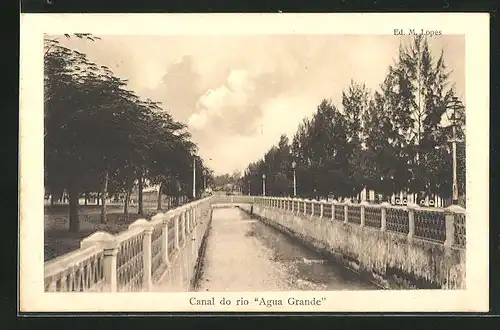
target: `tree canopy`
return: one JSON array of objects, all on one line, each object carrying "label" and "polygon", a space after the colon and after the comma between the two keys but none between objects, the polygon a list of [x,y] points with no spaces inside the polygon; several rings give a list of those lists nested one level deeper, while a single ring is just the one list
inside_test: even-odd
[{"label": "tree canopy", "polygon": [[[48,193],[55,194],[63,190],[68,191],[70,202],[70,230],[79,231],[77,207],[81,193],[100,192],[104,195],[130,192],[137,184],[140,190],[145,182],[160,185],[161,192],[179,196],[192,194],[192,179],[193,163],[197,167],[198,181],[209,171],[197,154],[197,147],[183,123],[174,120],[168,111],[160,103],[147,99],[143,99],[127,88],[127,81],[118,77],[108,68],[92,62],[84,54],[60,45],[59,38],[76,38],[85,39],[89,42],[98,42],[99,38],[88,34],[63,35],[58,38],[45,37],[44,70],[44,98],[45,186]],[[197,194],[201,193],[202,186],[198,185]]]},{"label": "tree canopy", "polygon": [[[305,197],[324,197],[332,195],[342,198],[356,197],[363,188],[372,189],[386,196],[403,191],[427,195],[436,194],[444,198],[450,197],[452,192],[451,123],[444,114],[451,111],[455,88],[449,81],[449,71],[445,65],[443,52],[436,57],[431,53],[426,37],[417,36],[407,45],[401,44],[395,61],[388,69],[384,80],[375,91],[369,91],[363,83],[352,81],[343,94],[340,108],[327,99],[321,101],[312,117],[303,119],[291,141],[283,134],[278,143],[267,151],[262,160],[249,164],[242,181],[247,192],[258,195],[262,194],[262,174],[266,174],[266,195],[293,195],[293,173],[292,162],[296,163],[297,195]],[[462,105],[457,110],[454,122],[459,140],[457,144],[457,175],[460,194],[465,195],[465,109]]]}]

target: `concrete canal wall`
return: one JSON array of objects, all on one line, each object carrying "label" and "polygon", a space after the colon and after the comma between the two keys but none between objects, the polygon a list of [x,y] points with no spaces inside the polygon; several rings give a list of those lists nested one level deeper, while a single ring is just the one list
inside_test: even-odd
[{"label": "concrete canal wall", "polygon": [[432,288],[436,289],[465,289],[465,250],[451,246],[413,237],[409,239],[407,235],[334,220],[330,218],[311,215],[306,215],[262,205],[253,205],[240,205],[239,207],[271,226],[295,238],[326,256],[333,261],[338,262],[355,271],[369,280],[387,289]]}]

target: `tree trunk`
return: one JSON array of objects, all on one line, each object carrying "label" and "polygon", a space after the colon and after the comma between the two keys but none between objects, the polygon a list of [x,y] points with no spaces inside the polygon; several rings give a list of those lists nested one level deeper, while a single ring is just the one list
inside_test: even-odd
[{"label": "tree trunk", "polygon": [[84,197],[85,198],[84,201],[84,205],[88,205],[88,194],[86,191]]},{"label": "tree trunk", "polygon": [[80,228],[80,224],[78,216],[78,190],[73,187],[69,189],[69,231],[72,232],[79,232]]},{"label": "tree trunk", "polygon": [[127,189],[124,204],[124,215],[126,220],[130,219],[129,218],[129,204],[131,192],[131,189]]},{"label": "tree trunk", "polygon": [[138,213],[139,215],[143,215],[143,180],[142,173],[139,177],[138,184]]},{"label": "tree trunk", "polygon": [[100,194],[98,191],[97,196],[96,200],[97,198],[96,203],[99,207],[100,203],[99,201],[100,199]]},{"label": "tree trunk", "polygon": [[54,195],[55,194],[51,193],[50,198],[50,205],[53,206],[54,206]]},{"label": "tree trunk", "polygon": [[160,183],[158,193],[157,210],[160,211],[162,210],[162,183]]},{"label": "tree trunk", "polygon": [[100,222],[103,223],[107,223],[107,218],[106,201],[107,193],[108,181],[109,177],[108,176],[108,172],[106,171],[102,188],[101,199],[102,204],[101,207]]}]

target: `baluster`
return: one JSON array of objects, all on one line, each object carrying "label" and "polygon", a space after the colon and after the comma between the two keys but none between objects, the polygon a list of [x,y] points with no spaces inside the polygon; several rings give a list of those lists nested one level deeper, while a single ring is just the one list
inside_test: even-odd
[{"label": "baluster", "polygon": [[82,265],[80,264],[81,265],[77,265],[78,269],[74,274],[73,289],[73,291],[77,292],[82,291],[81,288],[81,283],[83,274],[82,273]]},{"label": "baluster", "polygon": [[61,276],[61,278],[60,283],[61,283],[60,287],[60,291],[62,292],[66,292],[68,291],[67,280],[67,274],[65,273],[64,272]]},{"label": "baluster", "polygon": [[142,229],[144,233],[143,238],[142,246],[143,260],[143,288],[150,292],[152,285],[152,262],[151,239],[154,228],[147,220],[143,219],[139,219],[130,225],[128,229],[133,229],[138,228]]},{"label": "baluster", "polygon": [[84,268],[84,291],[91,289],[92,286],[91,275],[93,267],[93,263],[96,262],[96,259],[92,258],[94,259],[90,260]]},{"label": "baluster", "polygon": [[72,292],[74,291],[75,271],[73,267],[71,267],[69,272],[67,280],[68,286],[68,292]]},{"label": "baluster", "polygon": [[57,282],[53,276],[50,280],[47,290],[49,292],[55,292],[56,290],[56,282]]}]

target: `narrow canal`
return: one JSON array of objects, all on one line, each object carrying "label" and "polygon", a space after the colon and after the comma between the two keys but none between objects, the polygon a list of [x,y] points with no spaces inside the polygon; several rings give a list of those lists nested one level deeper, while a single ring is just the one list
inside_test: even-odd
[{"label": "narrow canal", "polygon": [[251,218],[238,208],[214,208],[210,233],[208,238],[201,276],[197,286],[197,291],[212,291],[216,292],[239,291],[337,290],[369,290],[379,288],[373,284],[365,281],[351,271],[343,267],[333,264],[289,237],[257,220]]}]

